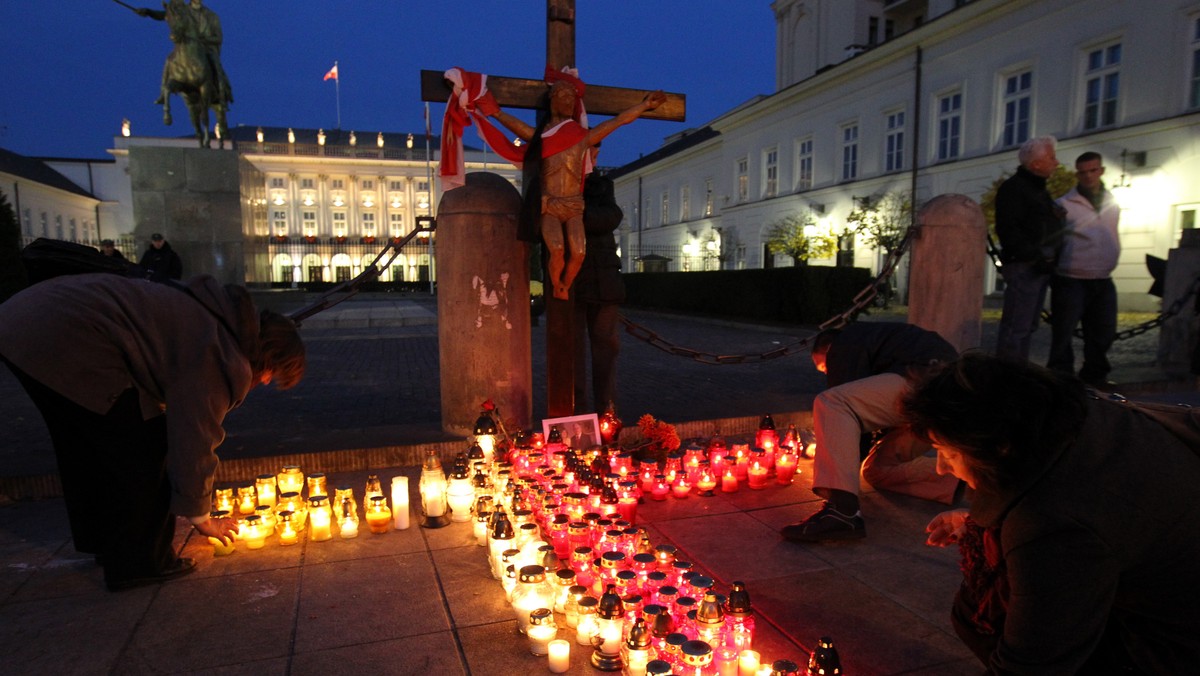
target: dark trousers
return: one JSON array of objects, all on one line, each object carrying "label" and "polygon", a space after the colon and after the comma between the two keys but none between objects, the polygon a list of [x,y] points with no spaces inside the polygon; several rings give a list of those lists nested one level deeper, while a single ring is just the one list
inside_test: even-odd
[{"label": "dark trousers", "polygon": [[8,365],[44,417],[55,451],[73,540],[79,552],[96,554],[104,567],[106,582],[110,583],[157,574],[175,561],[173,546],[175,518],[169,511],[170,492],[165,463],[167,446],[166,415],[143,420],[135,388],[124,391],[106,414],[97,414],[69,400],[12,365]]},{"label": "dark trousers", "polygon": [[1052,339],[1047,365],[1050,369],[1074,375],[1073,332],[1082,323],[1083,345],[1083,362],[1078,375],[1085,383],[1103,382],[1112,368],[1106,355],[1115,338],[1117,322],[1117,299],[1115,285],[1111,278],[1099,279],[1076,279],[1055,275],[1051,281],[1051,316]]},{"label": "dark trousers", "polygon": [[1003,265],[1001,270],[1005,285],[1002,315],[998,329],[996,356],[1015,361],[1024,361],[1028,359],[1032,335],[1037,328],[1051,275],[1035,271],[1033,263],[1021,262],[1008,262]]},{"label": "dark trousers", "polygon": [[[575,413],[603,412],[609,403],[615,400],[616,378],[616,362],[619,351],[619,305],[614,303],[577,302],[574,313],[575,329]],[[592,395],[591,408],[587,406],[587,381],[589,360],[591,368]]]}]

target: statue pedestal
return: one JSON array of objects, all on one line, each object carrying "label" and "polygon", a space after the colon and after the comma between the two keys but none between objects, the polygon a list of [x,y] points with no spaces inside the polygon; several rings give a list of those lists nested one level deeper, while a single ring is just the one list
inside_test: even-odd
[{"label": "statue pedestal", "polygon": [[[1177,377],[1195,374],[1193,360],[1200,341],[1200,316],[1195,313],[1197,299],[1193,297],[1190,301],[1184,304],[1178,314],[1164,321],[1161,327],[1157,358],[1160,366],[1167,374]],[[1162,309],[1168,308],[1187,293],[1200,273],[1200,230],[1183,230],[1179,247],[1171,250],[1168,255]]]},{"label": "statue pedestal", "polygon": [[937,332],[960,352],[980,346],[986,239],[986,222],[979,205],[965,195],[945,194],[934,198],[921,209],[917,216],[920,228],[911,250],[911,271],[909,279],[909,323]]},{"label": "statue pedestal", "polygon": [[246,275],[246,244],[252,233],[243,232],[243,214],[240,184],[240,160],[237,151],[195,148],[134,146],[128,149],[135,235],[140,249],[128,257],[136,261],[148,247],[151,234],[161,232],[182,261],[184,279],[204,272],[224,283],[243,284],[253,280]]}]

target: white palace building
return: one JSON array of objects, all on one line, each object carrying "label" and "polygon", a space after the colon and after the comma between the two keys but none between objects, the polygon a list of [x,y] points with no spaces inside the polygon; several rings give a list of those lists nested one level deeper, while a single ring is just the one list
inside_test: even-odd
[{"label": "white palace building", "polygon": [[[1146,294],[1151,281],[1145,265],[1146,255],[1165,258],[1184,230],[1195,227],[1200,194],[1200,2],[1194,0],[776,0],[769,5],[776,18],[776,91],[744,103],[704,125],[667,139],[662,148],[614,171],[618,200],[626,213],[620,239],[626,270],[636,270],[644,255],[668,257],[670,270],[738,269],[790,264],[790,257],[772,257],[764,247],[770,225],[787,216],[811,217],[817,228],[842,235],[856,199],[912,190],[918,204],[942,193],[961,193],[978,201],[997,179],[1017,169],[1016,148],[1030,136],[1053,135],[1059,139],[1058,157],[1069,169],[1082,151],[1100,151],[1107,167],[1105,181],[1120,201],[1123,254],[1116,275],[1123,308],[1153,310],[1158,300]],[[843,239],[842,263],[877,269],[880,254]],[[833,257],[813,264],[835,264]]]}]

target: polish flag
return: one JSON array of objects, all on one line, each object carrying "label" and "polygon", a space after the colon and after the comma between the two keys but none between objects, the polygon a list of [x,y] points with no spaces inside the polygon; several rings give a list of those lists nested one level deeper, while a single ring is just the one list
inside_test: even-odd
[{"label": "polish flag", "polygon": [[326,81],[332,79],[336,81],[338,80],[338,67],[336,63],[324,76],[323,80]]}]

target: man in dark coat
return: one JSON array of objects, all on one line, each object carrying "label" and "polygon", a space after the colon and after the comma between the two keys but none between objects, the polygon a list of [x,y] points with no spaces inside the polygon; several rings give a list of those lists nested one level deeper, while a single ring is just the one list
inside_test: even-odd
[{"label": "man in dark coat", "polygon": [[182,260],[160,233],[154,233],[151,238],[151,246],[143,255],[139,263],[141,267],[146,270],[149,277],[157,281],[168,279],[178,280],[182,278]]},{"label": "man in dark coat", "polygon": [[815,398],[813,412],[816,449],[813,471],[813,491],[827,500],[822,509],[802,522],[784,527],[781,534],[787,539],[804,543],[865,537],[865,524],[859,508],[860,442],[862,434],[887,429],[893,430],[877,444],[862,466],[861,473],[873,486],[952,504],[959,484],[955,477],[938,476],[934,459],[925,455],[931,446],[916,440],[907,431],[899,411],[899,403],[911,388],[910,379],[921,376],[932,365],[958,357],[953,346],[936,333],[909,324],[894,322],[855,322],[842,329],[829,329],[818,336],[812,349],[812,358],[817,370],[826,374],[829,388]]}]

